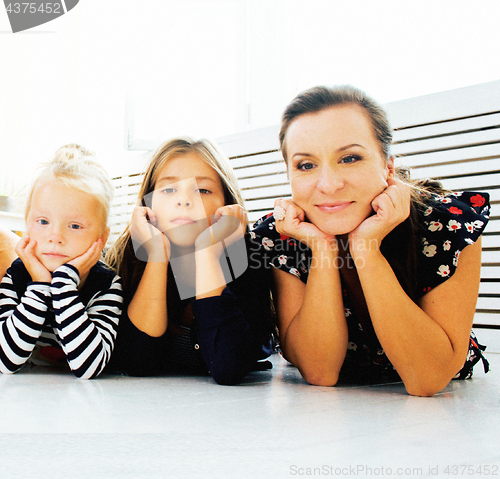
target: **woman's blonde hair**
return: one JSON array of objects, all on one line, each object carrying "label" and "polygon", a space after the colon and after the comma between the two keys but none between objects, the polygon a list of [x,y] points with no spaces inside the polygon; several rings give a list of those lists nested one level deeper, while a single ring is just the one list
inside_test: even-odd
[{"label": "woman's blonde hair", "polygon": [[67,186],[82,191],[91,195],[97,199],[101,208],[101,216],[103,224],[103,229],[107,227],[112,198],[113,198],[113,187],[110,178],[102,166],[97,162],[95,153],[88,149],[80,145],[74,143],[65,145],[57,150],[52,161],[43,165],[41,171],[32,184],[26,205],[25,214],[26,220],[31,208],[34,192],[37,187],[48,182],[56,180],[63,182]]},{"label": "woman's blonde hair", "polygon": [[[178,137],[165,142],[154,152],[148,165],[140,189],[137,202],[138,206],[151,206],[148,202],[151,197],[150,193],[154,191],[156,182],[160,173],[164,166],[169,160],[192,153],[196,154],[216,171],[221,180],[224,194],[225,205],[236,204],[244,207],[244,202],[236,177],[228,159],[213,141],[205,139],[195,140],[189,137]],[[129,224],[106,255],[106,263],[116,269],[122,278],[126,289],[130,284],[131,276],[137,279],[137,272],[141,277],[145,264],[136,258],[133,250]]]}]

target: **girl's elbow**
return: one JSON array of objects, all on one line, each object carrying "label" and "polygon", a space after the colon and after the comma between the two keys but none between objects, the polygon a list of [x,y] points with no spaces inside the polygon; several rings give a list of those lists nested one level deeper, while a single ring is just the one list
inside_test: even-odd
[{"label": "girl's elbow", "polygon": [[222,369],[221,370],[213,369],[210,373],[215,382],[220,385],[230,386],[239,384],[245,375],[238,371],[230,371]]}]

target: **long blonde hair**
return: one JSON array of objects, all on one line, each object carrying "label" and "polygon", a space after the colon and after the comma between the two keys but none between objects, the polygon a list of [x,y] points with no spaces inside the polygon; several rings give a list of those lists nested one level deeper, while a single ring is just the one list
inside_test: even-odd
[{"label": "long blonde hair", "polygon": [[[244,203],[237,179],[227,157],[223,154],[215,143],[206,139],[195,140],[189,137],[178,137],[170,140],[162,144],[154,153],[147,167],[140,189],[137,202],[137,206],[149,206],[146,200],[154,190],[160,172],[166,163],[173,158],[191,153],[195,153],[216,171],[222,182],[225,204],[237,204],[244,207]],[[108,252],[105,260],[111,267],[115,268],[123,280],[125,291],[134,292],[145,268],[145,263],[138,260],[135,256],[132,243],[129,224]]]}]

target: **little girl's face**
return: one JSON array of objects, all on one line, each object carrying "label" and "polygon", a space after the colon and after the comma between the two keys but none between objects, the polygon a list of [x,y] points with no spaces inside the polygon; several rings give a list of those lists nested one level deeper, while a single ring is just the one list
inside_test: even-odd
[{"label": "little girl's face", "polygon": [[67,186],[62,181],[54,180],[35,187],[32,198],[31,207],[27,217],[27,232],[31,240],[36,240],[36,246],[34,252],[37,259],[51,272],[64,264],[85,253],[96,240],[101,238],[105,241],[107,237],[107,230],[103,225],[101,206],[95,197],[87,193]]},{"label": "little girl's face", "polygon": [[217,209],[225,205],[224,193],[221,179],[214,169],[195,153],[191,153],[172,158],[160,170],[152,197],[152,209],[157,218],[157,228],[165,234],[171,242],[179,246],[189,246],[193,245],[198,235],[208,227],[210,216],[214,215]]}]

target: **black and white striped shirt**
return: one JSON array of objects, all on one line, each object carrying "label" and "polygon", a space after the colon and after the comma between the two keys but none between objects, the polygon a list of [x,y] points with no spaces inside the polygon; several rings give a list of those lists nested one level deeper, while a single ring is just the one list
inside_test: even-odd
[{"label": "black and white striped shirt", "polygon": [[99,262],[91,269],[84,285],[79,292],[78,287],[80,280],[77,268],[67,264],[58,268],[53,272],[51,283],[33,282],[22,262],[19,258],[9,268],[0,285],[0,373],[15,373],[30,359],[35,347],[53,346],[61,348],[72,371],[78,378],[87,379],[98,376],[109,361],[115,342],[118,323],[122,309],[123,297],[121,279]]}]

